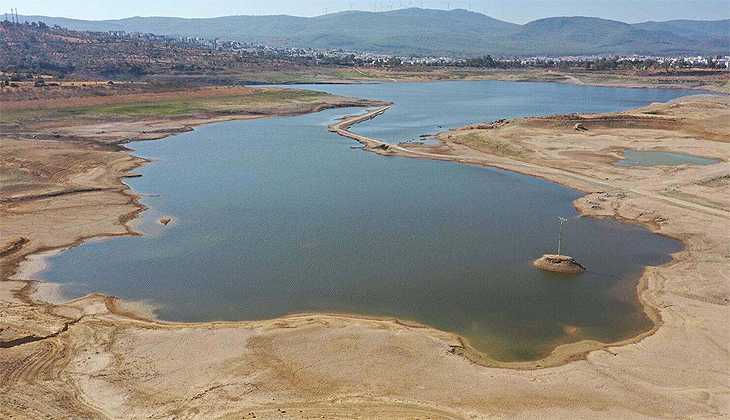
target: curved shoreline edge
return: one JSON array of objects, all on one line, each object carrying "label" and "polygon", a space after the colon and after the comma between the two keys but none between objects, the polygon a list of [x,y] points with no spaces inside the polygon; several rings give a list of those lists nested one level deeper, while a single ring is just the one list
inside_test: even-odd
[{"label": "curved shoreline edge", "polygon": [[[51,248],[44,248],[26,256],[15,264],[15,270],[8,275],[9,280],[27,282],[28,286],[19,290],[16,297],[30,304],[44,305],[67,304],[84,301],[89,297],[102,299],[111,314],[161,326],[210,325],[222,326],[227,325],[245,325],[257,322],[244,320],[240,321],[173,322],[156,319],[153,308],[142,303],[125,301],[117,297],[93,292],[84,297],[70,300],[60,299],[61,294],[56,295],[56,300],[38,300],[35,296],[39,291],[39,285],[46,284],[50,288],[57,288],[63,286],[36,280],[26,280],[30,277],[44,270],[45,258],[94,240],[102,240],[120,236],[140,236],[145,235],[132,227],[132,222],[139,219],[139,215],[150,208],[140,202],[144,195],[136,193],[125,183],[124,193],[137,206],[137,210],[120,217],[120,223],[127,231],[119,234],[103,234],[80,237],[72,244]],[[296,319],[304,317],[323,316],[344,319],[359,319],[391,322],[411,328],[428,329],[438,333],[453,336],[450,353],[464,357],[480,366],[521,370],[530,370],[560,366],[575,360],[583,359],[588,353],[598,350],[610,351],[609,347],[631,344],[655,332],[661,319],[658,312],[650,314],[649,308],[640,297],[641,302],[652,323],[652,328],[648,331],[626,340],[610,343],[588,340],[558,345],[544,358],[532,360],[507,362],[496,360],[470,346],[464,338],[453,332],[443,330],[411,320],[350,313],[316,312],[296,313],[270,319],[272,321],[279,319]],[[363,149],[383,155],[409,157],[436,160],[455,161],[461,163],[474,164],[459,157],[452,159],[426,153],[412,151],[398,145],[358,134],[348,130],[352,126],[378,117],[396,104],[390,104],[355,115],[343,117],[328,126],[329,131],[357,141],[364,145]],[[142,157],[142,162],[127,171],[131,172],[155,160]],[[507,169],[506,170],[529,176],[535,176],[525,172]],[[193,130],[196,125],[187,125],[186,131]],[[503,169],[496,165],[475,164]],[[210,123],[230,121],[235,118],[212,122]],[[134,177],[137,175],[130,174],[121,178]],[[640,278],[638,288],[644,284]],[[160,140],[169,136],[164,136],[154,140]],[[129,154],[135,150],[127,148]],[[558,182],[570,189],[569,185]],[[555,181],[543,177],[551,183]]]},{"label": "curved shoreline edge", "polygon": [[[636,343],[653,334],[657,331],[662,321],[659,309],[646,302],[641,295],[648,287],[645,277],[646,266],[637,284],[638,298],[651,322],[651,328],[628,339],[607,343],[594,340],[586,340],[558,345],[545,358],[523,361],[505,362],[494,359],[468,345],[467,341],[456,333],[445,331],[413,321],[403,320],[391,317],[382,317],[345,313],[317,312],[296,313],[271,319],[292,319],[315,316],[324,316],[345,319],[360,319],[386,321],[414,328],[431,329],[440,333],[453,335],[456,345],[452,345],[452,353],[463,356],[474,363],[487,367],[527,370],[555,367],[577,360],[584,359],[590,352],[601,350],[612,353],[609,348]],[[364,150],[384,155],[448,161],[491,167],[543,179],[585,193],[589,192],[577,189],[568,181],[532,174],[527,166],[518,169],[506,167],[503,161],[490,163],[463,156],[447,156],[407,149],[399,145],[355,133],[349,130],[352,126],[377,117],[396,105],[390,104],[355,115],[343,117],[327,126],[330,131],[362,143]],[[169,326],[184,325],[243,325],[257,321],[245,321],[170,322],[155,319],[151,308],[142,307],[134,302],[126,302],[116,297],[92,292],[89,296],[100,297],[107,305],[110,313],[140,321]],[[39,258],[39,254],[58,253],[77,246],[90,240],[112,238],[118,236],[137,236],[144,235],[129,224],[149,208],[138,201],[145,196],[133,192],[129,185],[125,184],[125,195],[130,196],[138,209],[120,218],[120,222],[128,230],[123,234],[102,234],[78,238],[73,244],[55,248],[45,248],[27,256]],[[44,269],[36,264],[25,266],[27,260],[18,262],[16,272],[11,274],[10,280],[29,282],[30,287],[21,289],[17,297],[27,302],[37,304],[56,304],[61,302],[39,301],[33,297],[39,284],[46,283],[36,280],[23,280]],[[637,224],[652,228],[652,226],[630,219],[615,217],[614,219],[624,222]],[[153,161],[142,157],[144,161],[128,171],[134,170]],[[132,311],[119,309],[124,305],[136,305]],[[62,302],[69,303],[83,301],[86,297]],[[669,266],[675,262],[675,258],[662,266]],[[582,216],[587,216],[586,212],[579,210]],[[186,131],[192,130],[194,126],[190,125]],[[578,198],[574,203],[585,198],[585,196]],[[653,230],[654,234],[662,234]]]},{"label": "curved shoreline edge", "polygon": [[[494,359],[470,346],[464,338],[454,333],[460,345],[454,348],[454,353],[462,356],[479,365],[487,367],[518,369],[536,369],[554,367],[585,358],[588,353],[599,350],[610,352],[609,347],[615,347],[635,343],[655,333],[658,329],[661,322],[661,316],[658,310],[646,302],[641,296],[647,286],[643,272],[637,286],[639,300],[651,322],[652,326],[648,331],[640,333],[634,337],[616,342],[608,343],[592,340],[583,340],[578,342],[559,345],[543,358],[535,360],[511,362],[505,362]],[[329,130],[343,136],[357,141],[363,145],[365,150],[384,155],[439,160],[473,164],[507,170],[529,176],[534,176],[527,172],[510,170],[498,165],[493,165],[468,162],[462,157],[447,157],[425,153],[419,153],[391,143],[355,133],[348,129],[354,125],[374,118],[386,112],[391,105],[364,112],[359,115],[346,117],[328,126]],[[556,182],[566,187],[573,189],[566,183]],[[550,182],[555,180],[537,176]],[[674,260],[666,264],[673,264]],[[581,212],[582,217],[586,215]]]},{"label": "curved shoreline edge", "polygon": [[[683,238],[661,232],[657,228],[656,224],[643,222],[635,218],[627,218],[618,214],[608,215],[592,214],[587,206],[581,204],[595,191],[575,185],[571,180],[589,181],[592,185],[603,188],[612,188],[610,184],[594,179],[587,179],[577,174],[558,170],[546,173],[535,164],[493,156],[487,159],[480,159],[473,156],[446,155],[414,150],[398,145],[352,132],[348,129],[356,124],[372,119],[385,112],[393,105],[388,105],[358,115],[345,117],[327,127],[330,131],[357,141],[363,145],[363,150],[383,155],[449,161],[490,167],[539,178],[587,194],[574,201],[574,207],[580,212],[582,217],[608,218],[649,228],[655,234],[669,237],[683,243],[685,250],[671,254],[671,261],[656,267],[669,267],[677,263],[679,254],[688,252],[689,245]],[[644,269],[636,287],[639,301],[651,323],[651,328],[632,337],[614,342],[605,343],[594,340],[587,340],[559,345],[543,359],[513,362],[504,362],[496,360],[469,346],[465,339],[455,334],[460,344],[455,353],[460,354],[477,364],[487,367],[518,369],[534,369],[554,367],[585,358],[591,352],[602,350],[610,354],[615,354],[610,348],[637,343],[654,334],[659,330],[663,322],[660,310],[643,296],[649,289],[647,278],[648,265]],[[703,210],[722,217],[730,217],[730,212],[703,206]],[[677,200],[669,200],[665,197],[651,196],[669,201],[676,204]],[[443,142],[444,131],[435,136]],[[683,205],[692,205],[684,201]]]},{"label": "curved shoreline edge", "polygon": [[[630,340],[607,345],[599,350],[574,351],[574,356],[546,370],[547,365],[490,370],[489,360],[479,362],[477,352],[466,357],[450,357],[445,353],[466,355],[470,350],[456,335],[405,321],[333,314],[302,314],[262,321],[187,323],[158,322],[139,315],[138,308],[113,297],[94,294],[59,306],[35,301],[32,292],[38,281],[13,279],[17,293],[36,313],[47,314],[58,308],[81,314],[32,337],[0,353],[19,355],[44,369],[17,367],[18,372],[0,370],[0,384],[5,375],[26,379],[29,373],[51,371],[75,386],[67,392],[83,391],[74,378],[92,375],[84,370],[62,369],[69,359],[53,349],[75,350],[86,331],[95,331],[103,338],[108,331],[122,333],[122,342],[108,337],[96,349],[103,350],[114,343],[116,351],[103,354],[133,359],[140,350],[125,338],[149,339],[174,333],[187,339],[211,340],[216,331],[241,333],[240,346],[286,337],[292,352],[306,350],[291,340],[291,328],[308,335],[315,328],[328,334],[314,334],[315,339],[342,338],[342,334],[365,333],[362,339],[347,342],[363,346],[361,358],[347,359],[353,354],[335,350],[330,357],[305,351],[303,365],[265,345],[260,349],[299,368],[307,367],[317,374],[317,382],[325,377],[348,386],[305,397],[308,405],[300,405],[298,393],[293,400],[279,402],[280,393],[273,394],[282,408],[294,410],[303,408],[311,413],[346,413],[370,410],[371,418],[397,417],[395,406],[403,412],[410,410],[453,418],[471,418],[490,415],[529,418],[670,418],[685,417],[720,418],[728,413],[727,348],[722,340],[727,336],[726,320],[718,324],[715,314],[726,315],[728,301],[723,291],[712,293],[710,289],[726,287],[725,282],[710,283],[700,276],[711,276],[710,269],[727,267],[728,260],[702,262],[702,268],[696,267],[697,254],[705,254],[703,239],[690,229],[668,229],[641,205],[623,200],[620,211],[607,213],[591,209],[593,200],[606,199],[611,203],[620,202],[614,195],[595,192],[580,198],[573,203],[583,214],[645,225],[658,234],[685,242],[685,250],[673,255],[674,261],[660,267],[646,267],[637,287],[639,297],[650,318],[657,320],[653,329]],[[502,161],[496,155],[491,166],[541,178],[581,191],[602,188],[568,172],[568,181],[549,179],[557,174],[549,171],[532,174],[498,166]],[[9,396],[49,411],[55,402],[37,392],[48,392],[41,381],[38,385],[20,389]],[[379,337],[417,346],[401,348],[406,354],[423,357],[416,363],[394,358],[366,340]],[[114,410],[123,409],[96,391],[80,400],[99,417],[113,417]],[[424,381],[444,381],[445,387],[412,390],[413,383],[403,383],[401,365],[417,369],[406,373]],[[174,392],[165,406],[145,401],[141,409],[179,409]],[[692,287],[688,300],[676,288],[677,278],[690,274],[694,277],[685,279]],[[256,411],[269,410],[270,416],[279,415],[269,393],[268,403],[251,402]],[[209,384],[184,375],[186,385],[205,393]],[[210,413],[216,400],[199,400],[191,407]],[[120,223],[130,230],[139,208],[120,217]],[[358,388],[337,373],[359,376],[367,385]],[[728,220],[726,211],[709,212],[708,206],[689,207]],[[384,366],[393,373],[375,377],[365,375]],[[312,363],[322,357],[334,366],[329,370]],[[265,363],[260,371],[265,380],[277,377],[263,374],[273,366]],[[673,201],[653,196],[653,204],[669,204]],[[416,157],[423,157],[423,151],[404,149]],[[127,186],[122,195],[127,198],[136,196]],[[385,155],[393,153],[390,148],[372,150]],[[384,392],[373,392],[372,386],[385,386]],[[119,367],[110,366],[106,371],[113,376]],[[418,337],[419,341],[404,341],[403,336]],[[140,383],[134,378],[128,378],[130,387]],[[673,225],[688,227],[684,218]],[[463,163],[480,163],[470,156]],[[387,384],[397,384],[398,393],[390,389]],[[667,290],[666,283],[672,280],[674,289]],[[89,352],[72,355],[74,361]],[[211,353],[205,359],[222,360]],[[25,353],[24,346],[39,354]],[[307,371],[295,374],[307,379]],[[162,371],[160,379],[172,379]],[[383,410],[372,416],[373,407]],[[693,251],[696,257],[682,259]],[[66,391],[59,388],[50,397]],[[175,368],[188,366],[177,361]],[[394,334],[374,335],[388,330]],[[710,258],[726,253],[713,252]],[[455,160],[436,155],[439,160]],[[318,383],[303,381],[304,386]],[[476,394],[469,390],[480,386]]]}]

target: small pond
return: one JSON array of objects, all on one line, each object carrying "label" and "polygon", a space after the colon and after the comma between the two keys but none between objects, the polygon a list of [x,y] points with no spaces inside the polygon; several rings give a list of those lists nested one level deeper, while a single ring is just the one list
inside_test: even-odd
[{"label": "small pond", "polygon": [[624,150],[623,155],[627,158],[616,162],[616,165],[629,167],[640,166],[647,166],[668,165],[673,166],[685,164],[704,165],[709,165],[717,163],[719,161],[689,155],[666,152],[646,151]]}]

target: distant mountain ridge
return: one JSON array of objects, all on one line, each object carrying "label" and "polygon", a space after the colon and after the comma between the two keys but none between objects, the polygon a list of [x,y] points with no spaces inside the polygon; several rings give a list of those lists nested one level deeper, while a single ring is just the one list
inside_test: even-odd
[{"label": "distant mountain ridge", "polygon": [[39,21],[75,30],[98,31],[120,30],[130,32],[134,31],[172,36],[193,36],[285,46],[307,47],[323,49],[343,49],[365,52],[411,55],[454,55],[473,56],[489,54],[498,57],[542,55],[551,56],[609,54],[678,55],[691,55],[730,54],[730,19],[715,21],[699,21],[679,20],[663,22],[646,22],[632,25],[616,21],[590,17],[560,17],[540,19],[521,25],[498,20],[480,13],[458,9],[447,11],[430,9],[410,8],[384,12],[348,11],[313,17],[300,17],[284,15],[252,16],[230,16],[210,18],[136,17],[114,20],[92,21],[41,16],[21,16],[21,21]]},{"label": "distant mountain ridge", "polygon": [[659,22],[651,21],[634,24],[633,26],[642,29],[653,31],[665,31],[679,33],[687,33],[702,34],[717,37],[725,37],[730,36],[730,19],[707,21],[683,20],[674,20]]}]

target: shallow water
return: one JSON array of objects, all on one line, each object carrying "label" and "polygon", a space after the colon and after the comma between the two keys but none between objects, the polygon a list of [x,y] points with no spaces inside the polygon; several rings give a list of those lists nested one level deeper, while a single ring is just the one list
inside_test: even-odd
[{"label": "shallow water", "polygon": [[[545,355],[558,344],[589,338],[608,342],[626,338],[651,327],[635,294],[637,281],[645,265],[662,264],[683,247],[679,242],[652,234],[647,229],[617,222],[578,217],[571,202],[582,194],[542,180],[498,170],[455,163],[381,156],[359,150],[356,142],[327,131],[327,124],[344,115],[360,113],[363,109],[342,109],[295,117],[217,123],[159,141],[133,143],[136,154],[160,160],[136,171],[144,175],[127,181],[136,192],[160,195],[142,200],[152,208],[143,213],[141,228],[148,236],[116,238],[82,245],[52,258],[44,279],[68,284],[64,292],[71,298],[93,291],[158,304],[161,319],[187,321],[264,319],[302,311],[344,312],[414,320],[464,336],[475,347],[501,360],[533,359]],[[493,82],[345,86],[306,86],[345,95],[392,100],[398,104],[381,116],[354,127],[354,131],[393,141],[405,141],[455,126],[517,116],[577,112],[605,112],[636,107],[682,95],[679,91],[633,90],[564,85]],[[542,254],[555,251],[559,223],[557,216],[573,217],[565,226],[562,250],[590,268],[586,274],[566,276],[539,271],[530,262]],[[175,220],[164,228],[154,220],[168,215]]]},{"label": "shallow water", "polygon": [[616,162],[616,165],[632,167],[637,166],[647,166],[668,165],[673,166],[685,164],[702,165],[709,165],[717,163],[719,161],[689,155],[665,152],[626,150],[622,154],[627,158]]}]

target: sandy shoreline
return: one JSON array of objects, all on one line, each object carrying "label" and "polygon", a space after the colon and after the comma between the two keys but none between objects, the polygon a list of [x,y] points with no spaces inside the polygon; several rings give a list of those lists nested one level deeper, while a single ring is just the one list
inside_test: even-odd
[{"label": "sandy shoreline", "polygon": [[[332,108],[376,106],[385,102],[326,95],[320,99],[302,103],[287,101],[282,104],[263,104],[263,109],[234,108],[223,115],[204,115],[196,114],[172,118],[168,117],[129,119],[110,118],[53,122],[40,121],[26,126],[23,133],[12,127],[0,135],[1,146],[8,150],[18,149],[24,154],[22,166],[28,166],[31,172],[40,172],[41,176],[31,188],[4,187],[0,199],[3,217],[0,222],[0,281],[11,280],[25,286],[5,293],[14,296],[8,301],[22,301],[32,306],[36,297],[44,296],[38,304],[60,304],[67,300],[60,292],[62,285],[33,280],[34,275],[46,269],[46,258],[87,242],[118,236],[140,235],[136,228],[141,221],[138,215],[149,208],[138,201],[146,196],[132,192],[123,179],[140,176],[130,172],[153,161],[135,156],[132,149],[123,146],[134,141],[157,140],[191,130],[197,126],[219,122],[264,118],[270,116],[293,116]],[[150,320],[156,319],[153,306],[137,302],[131,304]],[[0,342],[22,338],[25,333],[6,328]],[[12,173],[14,168],[3,161],[3,170]],[[53,168],[54,164],[66,162],[70,168]],[[252,91],[278,91],[282,89],[263,88]],[[41,173],[46,166],[51,166],[49,175]],[[136,95],[149,100],[152,95]],[[239,94],[248,88],[235,88]],[[49,137],[48,129],[57,132]],[[10,161],[19,160],[10,154]],[[49,217],[37,217],[45,212]],[[93,102],[98,98],[84,98]]]},{"label": "sandy shoreline", "polygon": [[[523,162],[511,162],[507,159],[499,160],[493,156],[483,159],[475,155],[459,155],[439,153],[445,147],[454,146],[445,139],[445,132],[435,137],[441,141],[441,145],[433,146],[410,145],[406,143],[399,145],[355,133],[348,129],[354,125],[376,117],[387,111],[392,106],[385,106],[362,114],[343,118],[329,126],[329,130],[360,142],[366,150],[384,155],[460,162],[492,167],[531,176],[535,176],[587,194],[595,192],[595,187],[611,188],[611,184],[591,179],[592,188],[586,188],[582,185],[577,187],[577,183],[572,180],[575,174],[558,171],[549,174],[533,171],[538,166]],[[458,352],[476,363],[485,366],[518,369],[530,369],[556,366],[585,357],[590,352],[639,342],[657,331],[662,323],[660,311],[641,296],[647,291],[648,283],[646,279],[646,271],[651,267],[645,267],[645,272],[638,280],[637,291],[645,312],[652,322],[651,329],[628,339],[610,343],[605,343],[589,340],[560,345],[546,357],[540,360],[523,362],[502,362],[494,360],[469,347],[465,340],[459,337],[462,348]],[[658,234],[682,241],[681,237],[665,234],[657,230],[655,226],[630,218],[596,214],[586,207],[577,204],[589,196],[584,196],[576,201],[576,209],[581,212],[582,217],[592,217],[611,218],[648,227]],[[730,221],[730,211],[704,207],[702,210],[720,217],[727,217]],[[659,267],[669,268],[677,262],[675,254],[673,260]]]},{"label": "sandy shoreline", "polygon": [[[637,89],[683,89],[730,94],[729,72],[701,75],[678,72],[636,72],[581,70],[535,69],[469,69],[447,68],[427,68],[408,70],[380,68],[380,69],[369,68],[365,72],[360,69],[352,69],[348,75],[351,80],[363,82],[425,82],[448,81],[484,81],[488,80],[520,82],[560,83],[604,87],[615,87]],[[315,84],[320,82],[314,81],[300,81],[293,84]]]},{"label": "sandy shoreline", "polygon": [[[31,293],[24,292],[23,298],[29,298],[43,303],[62,304],[73,300],[62,295],[61,289],[65,284],[41,281],[35,278],[40,273],[46,270],[49,264],[47,259],[83,243],[104,240],[117,235],[99,234],[76,239],[73,243],[47,249],[41,249],[25,255],[15,263],[8,280],[26,281],[30,280],[34,281]],[[125,140],[124,145],[137,141],[158,140],[187,131],[191,131],[198,126],[237,120],[259,119],[263,117],[241,116],[232,115],[223,117],[202,119],[190,119],[179,122],[173,126],[165,126],[165,130],[157,130],[154,137],[144,136],[153,130],[141,130],[142,138],[131,140]],[[126,216],[123,224],[127,230],[127,235],[142,235],[136,228],[141,221],[140,214],[150,209],[138,201],[146,196],[134,192],[124,183],[124,192],[130,196],[136,208],[135,213]],[[139,315],[151,320],[157,320],[154,310],[154,305],[141,302],[127,302],[128,306],[137,310]],[[138,164],[126,170],[124,175],[120,176],[120,183],[125,178],[139,176],[129,172],[155,161],[133,155],[134,150],[126,148],[130,156],[139,160]],[[364,106],[370,103],[375,104],[383,104],[378,101],[362,100],[360,105],[355,101],[345,107]],[[124,128],[122,132],[128,134],[128,128]],[[104,134],[114,134],[112,131]],[[327,314],[337,316],[342,314]],[[383,108],[388,109],[391,104]],[[166,224],[175,220],[169,220]],[[22,197],[23,201],[28,198]],[[311,111],[316,112],[321,109]]]},{"label": "sandy shoreline", "polygon": [[[6,392],[0,412],[28,414],[21,406],[45,405],[45,413],[53,413],[50,400],[66,395],[61,386],[70,386],[75,396],[55,413],[93,418],[133,418],[172,412],[193,417],[239,417],[253,412],[272,418],[340,417],[358,411],[364,418],[411,418],[412,413],[437,418],[499,417],[510,418],[639,418],[684,417],[719,418],[728,413],[727,331],[727,281],[721,273],[729,267],[721,228],[727,227],[727,204],[706,201],[706,185],[719,185],[721,195],[726,190],[727,161],[714,168],[642,169],[615,168],[599,179],[591,169],[563,165],[561,150],[548,156],[516,155],[499,150],[474,150],[457,141],[462,134],[496,128],[463,128],[439,135],[441,146],[392,145],[347,131],[347,127],[385,111],[385,107],[334,123],[329,129],[363,143],[366,149],[382,154],[456,161],[497,167],[542,178],[588,193],[574,204],[585,215],[616,218],[642,224],[658,233],[682,240],[688,246],[668,265],[646,268],[639,285],[639,297],[656,326],[652,331],[621,343],[582,342],[558,348],[548,358],[531,365],[511,365],[525,370],[495,368],[452,334],[402,322],[341,315],[305,314],[257,322],[178,324],[150,321],[133,314],[137,309],[114,298],[94,295],[61,305],[27,304],[29,289],[20,281],[0,281],[4,313],[23,322],[22,327],[43,339],[5,349],[0,361],[6,373],[0,375]],[[660,188],[684,179],[681,194],[665,195],[640,184],[660,174],[665,177]],[[586,148],[580,156],[605,171],[606,156],[616,151],[598,139],[603,155]],[[706,156],[727,160],[727,144],[704,144]],[[38,269],[37,259],[23,269]],[[327,343],[323,352],[311,343]],[[693,287],[681,286],[689,275]],[[205,351],[204,361],[194,354]],[[517,128],[530,131],[529,123]],[[31,365],[19,360],[38,360]],[[125,398],[108,398],[115,393]]]}]

